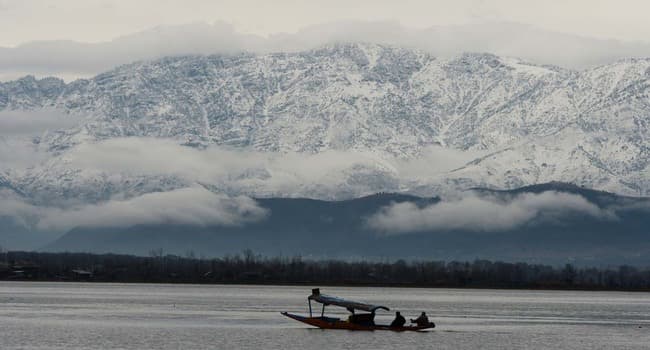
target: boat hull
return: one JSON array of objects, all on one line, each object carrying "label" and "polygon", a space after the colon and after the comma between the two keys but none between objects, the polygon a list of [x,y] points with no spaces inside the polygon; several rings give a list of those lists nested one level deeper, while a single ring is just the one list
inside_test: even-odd
[{"label": "boat hull", "polygon": [[281,313],[281,314],[297,321],[322,329],[340,329],[356,331],[368,331],[383,330],[399,332],[406,331],[421,331],[434,328],[436,324],[432,323],[427,326],[413,326],[391,327],[388,325],[364,325],[352,323],[335,318],[327,317],[307,317],[284,312]]}]

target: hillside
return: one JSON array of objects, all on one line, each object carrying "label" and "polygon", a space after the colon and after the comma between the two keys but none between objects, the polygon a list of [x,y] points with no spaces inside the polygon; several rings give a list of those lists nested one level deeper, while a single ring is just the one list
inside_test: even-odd
[{"label": "hillside", "polygon": [[[267,256],[283,255],[288,256],[298,255],[320,258],[369,259],[374,260],[388,258],[459,260],[490,259],[561,264],[567,262],[593,266],[603,264],[631,264],[645,266],[650,263],[650,237],[648,233],[650,202],[646,199],[632,199],[595,191],[573,188],[567,193],[565,184],[547,184],[541,193],[563,193],[591,199],[604,211],[612,211],[617,217],[594,217],[587,212],[569,211],[557,217],[553,207],[539,211],[534,218],[519,225],[505,228],[435,227],[402,232],[382,231],[369,224],[369,219],[386,208],[401,203],[412,203],[421,208],[433,208],[442,205],[438,199],[389,194],[375,195],[357,199],[331,202],[307,199],[258,199],[259,205],[271,213],[265,220],[236,227],[206,227],[182,225],[141,225],[129,227],[76,228],[46,247],[45,251],[91,252],[95,253],[112,252],[147,255],[160,249],[165,253],[176,254],[191,253],[208,257],[239,253],[245,248]],[[490,197],[493,202],[516,200],[520,195],[535,194],[535,188],[500,192],[481,190],[479,196]]]}]

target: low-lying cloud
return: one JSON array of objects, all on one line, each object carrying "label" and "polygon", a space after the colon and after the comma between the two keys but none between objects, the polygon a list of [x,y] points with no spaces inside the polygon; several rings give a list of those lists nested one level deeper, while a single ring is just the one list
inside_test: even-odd
[{"label": "low-lying cloud", "polygon": [[42,212],[39,208],[26,202],[17,196],[14,192],[0,187],[0,218],[9,218],[13,220],[15,224],[28,228],[33,226],[37,222]]},{"label": "low-lying cloud", "polygon": [[79,116],[67,114],[59,110],[50,108],[45,108],[34,110],[4,110],[0,111],[0,137],[36,136],[48,131],[51,131],[70,128],[79,124],[81,120]]},{"label": "low-lying cloud", "polygon": [[[382,173],[394,173],[391,164],[370,153],[361,153],[337,151],[327,151],[316,154],[262,152],[216,146],[209,146],[203,149],[181,145],[174,140],[153,138],[116,138],[95,143],[81,144],[65,155],[72,166],[82,169],[92,169],[111,174],[114,173],[136,175],[155,175],[180,177],[190,183],[196,182],[214,185],[224,189],[231,188],[237,192],[254,193],[258,195],[292,193],[300,186],[323,186],[333,191],[361,169]],[[369,193],[382,188],[368,188]]]},{"label": "low-lying cloud", "polygon": [[15,170],[28,168],[48,159],[51,155],[47,154],[47,150],[42,149],[37,141],[40,137],[52,132],[69,129],[78,125],[83,120],[80,116],[67,114],[59,110],[51,108],[46,108],[35,110],[0,110],[0,170]]},{"label": "low-lying cloud", "polygon": [[[423,149],[420,157],[412,159],[383,158],[370,152],[330,150],[315,154],[295,153],[263,152],[212,145],[205,148],[198,148],[181,145],[171,139],[131,137],[112,139],[79,145],[65,154],[66,161],[74,168],[99,171],[108,174],[116,174],[178,177],[189,183],[196,182],[215,186],[221,190],[258,196],[284,196],[307,195],[331,198],[352,197],[384,191],[403,191],[412,183],[422,183],[431,180],[435,176],[460,166],[475,158],[479,153],[453,150],[435,146]],[[345,189],[353,191],[342,196],[340,192]]]},{"label": "low-lying cloud", "polygon": [[165,192],[155,192],[124,200],[112,200],[101,203],[80,205],[64,208],[34,206],[18,199],[5,197],[0,202],[0,217],[12,217],[18,223],[31,228],[46,231],[62,232],[77,227],[128,227],[136,225],[159,224],[175,224],[201,226],[238,226],[264,219],[269,214],[267,210],[259,206],[253,199],[242,196],[233,197],[214,193],[198,186]]},{"label": "low-lying cloud", "polygon": [[538,194],[522,194],[508,200],[471,195],[455,200],[445,201],[432,205],[420,207],[410,202],[396,203],[384,208],[379,212],[368,218],[366,222],[369,228],[388,234],[394,234],[429,231],[442,231],[461,230],[481,232],[496,231],[507,231],[526,225],[557,220],[570,214],[580,214],[594,218],[610,220],[616,218],[615,213],[601,208],[579,195],[548,191]]}]

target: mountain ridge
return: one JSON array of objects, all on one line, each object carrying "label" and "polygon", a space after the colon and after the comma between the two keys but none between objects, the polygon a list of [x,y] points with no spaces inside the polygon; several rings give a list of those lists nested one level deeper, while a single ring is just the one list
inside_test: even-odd
[{"label": "mountain ridge", "polygon": [[[633,58],[579,72],[490,54],[469,53],[445,60],[421,51],[383,45],[354,43],[329,45],[314,50],[292,53],[168,57],[124,65],[91,78],[66,83],[56,79],[25,78],[0,84],[0,111],[55,109],[80,118],[79,126],[41,135],[33,139],[51,158],[21,174],[6,175],[13,186],[28,194],[43,193],[58,186],[71,193],[98,183],[109,189],[108,196],[133,191],[124,181],[151,181],[132,196],[156,188],[177,188],[193,183],[172,177],[128,176],[114,184],[110,173],[94,172],[66,165],[66,152],[80,145],[98,143],[118,137],[142,137],[165,138],[190,147],[229,147],[259,152],[317,154],[329,151],[366,152],[379,158],[375,164],[363,166],[366,175],[384,184],[404,182],[387,188],[375,187],[368,190],[346,189],[341,199],[384,190],[422,189],[424,195],[474,187],[510,189],[537,183],[560,181],[627,195],[645,196],[650,194],[650,144],[646,136],[650,130],[650,60]],[[452,170],[402,181],[399,173],[379,163],[396,159],[416,159],[433,147],[448,151],[485,153]],[[323,197],[308,183],[293,196]],[[230,190],[254,196],[266,189],[242,187],[235,183]],[[270,195],[293,195],[271,189]],[[101,200],[107,197],[92,198],[80,193],[85,200]],[[70,177],[72,184],[57,180]],[[229,187],[217,182],[214,186]]]}]

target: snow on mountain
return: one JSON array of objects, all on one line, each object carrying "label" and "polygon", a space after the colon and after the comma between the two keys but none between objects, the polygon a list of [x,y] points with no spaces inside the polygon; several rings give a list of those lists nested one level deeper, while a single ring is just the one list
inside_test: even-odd
[{"label": "snow on mountain", "polygon": [[[0,84],[0,111],[56,109],[81,119],[78,126],[45,132],[30,139],[50,158],[21,172],[8,166],[3,167],[5,182],[46,202],[68,197],[96,201],[116,196],[167,190],[186,186],[194,180],[172,174],[133,174],[75,167],[69,156],[79,146],[125,137],[165,138],[198,149],[218,147],[260,152],[268,157],[280,154],[300,154],[308,157],[330,151],[360,155],[363,160],[313,181],[307,176],[297,176],[289,169],[255,167],[225,175],[203,184],[222,191],[259,195],[276,195],[333,198],[356,196],[375,191],[439,192],[480,186],[506,189],[550,181],[562,181],[628,195],[649,195],[650,59],[630,59],[583,71],[571,71],[552,66],[534,65],[518,59],[470,53],[449,59],[440,59],[417,50],[369,44],[337,44],[306,52],[253,55],[171,57],[121,66],[93,78],[66,83],[56,78],[38,80],[30,76]],[[431,147],[476,156],[457,168],[435,171],[425,167],[422,174],[405,178],[397,163],[422,160]],[[273,187],[275,176],[294,176],[295,186]]]}]

